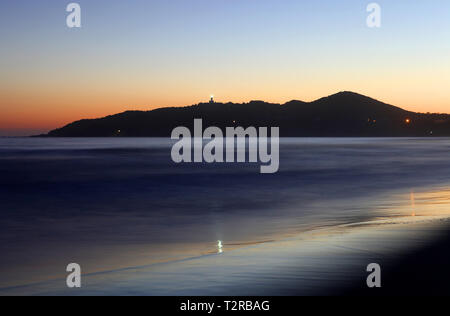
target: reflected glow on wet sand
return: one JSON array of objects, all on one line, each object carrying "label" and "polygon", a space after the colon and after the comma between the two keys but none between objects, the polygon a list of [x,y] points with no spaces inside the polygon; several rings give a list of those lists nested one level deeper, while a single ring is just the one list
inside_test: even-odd
[{"label": "reflected glow on wet sand", "polygon": [[236,295],[294,295],[339,294],[339,289],[354,286],[356,282],[365,282],[365,268],[370,263],[375,262],[388,267],[407,251],[433,242],[450,225],[450,214],[448,204],[450,194],[449,190],[403,194],[405,204],[393,211],[392,217],[381,217],[370,221],[339,225],[306,231],[290,237],[281,236],[272,240],[254,242],[230,243],[219,241],[202,255],[101,272],[85,275],[83,288],[79,290],[70,290],[64,287],[64,280],[56,280],[19,287],[1,289],[0,294],[76,295],[228,295],[231,291]]}]

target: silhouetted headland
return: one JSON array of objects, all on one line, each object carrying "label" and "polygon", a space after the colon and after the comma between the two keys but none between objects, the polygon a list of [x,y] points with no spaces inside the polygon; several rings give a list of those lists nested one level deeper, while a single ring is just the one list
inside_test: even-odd
[{"label": "silhouetted headland", "polygon": [[230,126],[255,127],[280,127],[280,136],[285,137],[411,137],[450,136],[450,114],[426,114],[407,111],[402,109],[353,92],[342,92],[311,102],[293,101],[283,104],[276,104],[259,101],[253,101],[241,104],[229,103],[201,103],[193,106],[183,107],[162,108],[150,111],[129,111],[98,119],[81,120],[70,124],[62,128],[54,130],[43,136],[56,137],[169,137],[174,127],[183,126],[193,128],[194,119],[202,118],[205,126],[216,126],[223,129]]}]

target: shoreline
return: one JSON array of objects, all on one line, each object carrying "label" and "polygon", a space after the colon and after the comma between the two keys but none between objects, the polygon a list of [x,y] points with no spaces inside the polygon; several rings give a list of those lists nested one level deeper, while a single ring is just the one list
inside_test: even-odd
[{"label": "shoreline", "polygon": [[[382,260],[386,257],[367,255],[388,252],[394,239],[399,254],[407,244],[422,246],[423,242],[408,232],[409,223],[427,219],[424,215],[440,216],[449,214],[450,191],[448,181],[448,141],[406,140],[377,141],[355,140],[288,140],[284,142],[286,152],[283,171],[274,177],[262,177],[247,166],[220,168],[173,168],[166,156],[169,145],[163,141],[40,141],[38,147],[31,145],[36,141],[4,141],[3,172],[5,211],[10,217],[2,222],[2,237],[9,242],[3,244],[3,285],[29,284],[34,281],[58,279],[59,285],[41,288],[40,293],[62,293],[67,262],[78,262],[93,286],[85,289],[87,293],[107,291],[114,295],[138,291],[144,295],[233,293],[237,289],[248,295],[264,294],[279,295],[283,293],[308,295],[325,293],[329,288],[327,277],[331,272],[340,288],[351,288],[355,272],[363,281],[368,259]],[[182,280],[182,287],[194,286],[192,292],[178,292],[179,286],[170,282],[174,277]],[[188,279],[186,275],[210,278],[212,286]],[[328,265],[336,261],[344,272],[350,264],[349,278]],[[158,260],[167,262],[155,271],[147,265]],[[294,279],[307,280],[298,287],[283,283]],[[102,282],[88,272],[101,272],[106,281]],[[134,275],[117,271],[129,267],[138,271]],[[216,255],[218,240],[223,247],[223,254]],[[401,227],[404,240],[398,238],[396,229]],[[124,284],[125,290],[115,288],[116,281]],[[243,288],[241,282],[253,283],[253,287]],[[17,174],[26,174],[27,178],[17,180]],[[416,234],[424,234],[421,230],[414,224]],[[132,278],[142,276],[146,284]],[[172,261],[182,258],[185,265]],[[200,257],[201,253],[210,253],[210,257]],[[18,239],[17,226],[23,233]],[[408,224],[394,227],[399,221]],[[277,284],[267,283],[267,277]],[[427,234],[434,235],[431,227]]]},{"label": "shoreline", "polygon": [[[153,296],[179,296],[192,295],[196,296],[235,295],[241,296],[318,295],[390,295],[406,289],[414,292],[409,283],[400,284],[404,279],[404,275],[423,264],[432,265],[436,262],[423,259],[419,262],[409,263],[408,269],[403,270],[404,262],[416,257],[416,253],[427,252],[433,249],[443,250],[443,246],[448,245],[450,240],[450,216],[439,217],[419,217],[412,218],[399,218],[340,225],[311,231],[281,240],[252,244],[215,254],[206,254],[199,256],[135,267],[127,267],[109,271],[101,271],[83,275],[85,287],[76,291],[76,295],[129,295],[130,293]],[[74,292],[64,287],[65,279],[56,279],[27,285],[13,286],[0,289],[0,295],[73,295]],[[373,262],[381,263],[382,269],[382,289],[368,289],[365,285],[366,265]],[[191,273],[195,275],[199,268],[202,272],[202,278],[213,282],[214,286],[192,278]],[[235,267],[236,259],[243,264],[250,275],[244,275],[236,279],[235,274],[242,274],[242,269]],[[279,266],[289,271],[266,279],[264,271],[282,271]],[[167,273],[178,276],[176,280],[160,278]],[[270,266],[262,266],[257,262],[263,258],[270,261]],[[440,268],[450,261],[448,255]],[[290,280],[301,280],[301,283],[293,284]],[[446,237],[444,243],[441,239],[442,234]],[[424,295],[429,290],[424,289]],[[215,269],[221,273],[214,273]],[[188,286],[189,290],[182,290]]]},{"label": "shoreline", "polygon": [[445,296],[450,295],[450,274],[448,268],[450,265],[450,255],[448,251],[450,248],[450,222],[447,222],[446,228],[442,229],[442,235],[431,243],[409,251],[394,263],[387,268],[382,279],[382,288],[372,291],[364,287],[355,286],[346,290],[344,295],[359,296],[370,296],[374,295],[381,296]]}]

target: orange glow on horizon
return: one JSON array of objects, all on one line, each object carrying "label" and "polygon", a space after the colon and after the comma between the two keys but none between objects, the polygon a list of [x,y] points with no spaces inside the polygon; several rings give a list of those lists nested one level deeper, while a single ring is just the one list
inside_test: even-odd
[{"label": "orange glow on horizon", "polygon": [[[96,87],[79,94],[60,88],[55,90],[46,88],[26,90],[6,91],[0,88],[2,96],[0,103],[0,129],[37,129],[50,130],[58,128],[77,120],[99,118],[123,112],[129,110],[140,110],[145,111],[163,107],[186,106],[209,101],[210,94],[196,89],[189,90],[189,86],[178,94],[174,94],[167,89],[157,91],[144,86],[131,89],[120,89],[117,85],[116,89]],[[216,102],[228,102],[241,103],[253,100],[261,100],[274,103],[283,103],[293,100],[300,100],[308,102],[348,89],[311,90],[309,93],[297,94],[288,91],[268,90],[259,90],[249,91],[247,95],[243,89],[232,94],[232,89],[228,88],[216,94]],[[417,107],[405,106],[395,101],[390,101],[388,96],[378,95],[369,91],[362,91],[354,89],[353,91],[372,97],[383,102],[409,110],[421,112],[446,112],[429,109],[421,109]],[[411,124],[411,119],[407,118],[404,123]]]}]

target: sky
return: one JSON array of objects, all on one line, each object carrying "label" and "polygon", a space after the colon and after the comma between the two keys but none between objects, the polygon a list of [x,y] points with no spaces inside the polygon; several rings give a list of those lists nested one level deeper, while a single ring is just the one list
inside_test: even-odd
[{"label": "sky", "polygon": [[351,0],[323,0],[319,1],[285,0],[79,0],[82,28],[68,28],[66,24],[66,6],[73,1],[51,0],[1,0],[0,7],[0,136],[22,135],[48,131],[79,119],[100,117],[128,110],[148,110],[160,107],[189,105],[208,100],[211,94],[220,102],[246,102],[253,100],[283,103],[293,99],[310,101],[341,91],[354,91],[409,110],[424,112],[450,112],[450,0],[398,0],[376,1],[381,7],[381,28],[369,28],[366,23],[368,4],[375,1]]}]

